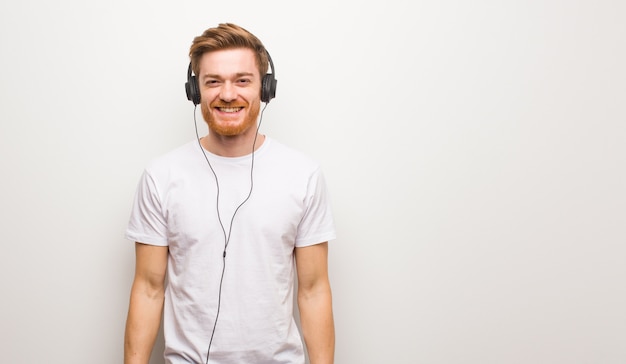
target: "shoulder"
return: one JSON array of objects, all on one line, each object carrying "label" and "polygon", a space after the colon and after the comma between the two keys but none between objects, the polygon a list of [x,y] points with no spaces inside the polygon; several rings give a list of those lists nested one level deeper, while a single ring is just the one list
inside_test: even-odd
[{"label": "shoulder", "polygon": [[186,143],[152,159],[146,166],[146,171],[156,171],[166,169],[175,168],[195,158],[191,158],[196,154],[199,147],[198,142],[194,140]]},{"label": "shoulder", "polygon": [[316,160],[301,151],[286,145],[274,139],[268,138],[266,139],[267,147],[263,156],[268,162],[284,168],[295,169],[293,170],[314,172],[320,169],[320,163]]},{"label": "shoulder", "polygon": [[144,169],[144,178],[152,179],[157,184],[167,183],[180,178],[198,169],[196,165],[199,159],[198,144],[196,140],[186,143],[150,160]]}]

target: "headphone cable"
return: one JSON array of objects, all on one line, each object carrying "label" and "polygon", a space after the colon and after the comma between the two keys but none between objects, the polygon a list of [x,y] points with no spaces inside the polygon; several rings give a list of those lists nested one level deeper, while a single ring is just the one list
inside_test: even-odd
[{"label": "headphone cable", "polygon": [[265,103],[261,113],[259,122],[257,126],[253,142],[251,155],[250,176],[250,188],[247,196],[237,207],[233,213],[229,226],[228,235],[222,221],[219,206],[220,190],[218,177],[201,143],[198,130],[196,114],[197,105],[194,106],[193,115],[196,138],[205,159],[215,179],[216,185],[216,207],[217,217],[224,236],[224,250],[222,256],[222,269],[219,286],[216,315],[207,350],[206,364],[208,364],[210,352],[216,329],[221,307],[222,289],[226,265],[226,253],[230,240],[234,220],[237,213],[242,206],[250,199],[253,190],[254,182],[253,177],[256,143],[257,139],[262,122],[265,109],[268,103]]}]

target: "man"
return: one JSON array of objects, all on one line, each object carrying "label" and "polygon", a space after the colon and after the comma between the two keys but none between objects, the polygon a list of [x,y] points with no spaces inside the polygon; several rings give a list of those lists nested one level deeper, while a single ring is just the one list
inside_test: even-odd
[{"label": "man", "polygon": [[304,341],[312,364],[334,363],[334,328],[330,287],[327,270],[327,242],[336,237],[323,176],[318,163],[258,132],[261,102],[267,104],[274,95],[276,82],[267,74],[271,59],[261,42],[246,30],[233,24],[220,24],[195,38],[190,49],[190,72],[187,87],[189,99],[201,106],[201,112],[209,128],[209,133],[154,160],[146,169],[139,183],[126,236],[136,243],[136,266],[125,333],[125,363],[148,363],[163,314],[166,363],[301,364],[305,362],[302,342],[293,317],[294,280],[297,276],[297,298]]}]

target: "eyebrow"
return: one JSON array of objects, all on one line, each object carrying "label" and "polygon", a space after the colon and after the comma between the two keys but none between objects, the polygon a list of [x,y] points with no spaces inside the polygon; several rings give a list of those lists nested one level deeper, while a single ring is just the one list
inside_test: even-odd
[{"label": "eyebrow", "polygon": [[[243,77],[249,77],[254,76],[254,74],[250,72],[239,72],[235,74],[236,78]],[[217,79],[221,79],[222,78],[220,75],[212,74],[206,74],[202,76],[202,79],[211,78]]]}]

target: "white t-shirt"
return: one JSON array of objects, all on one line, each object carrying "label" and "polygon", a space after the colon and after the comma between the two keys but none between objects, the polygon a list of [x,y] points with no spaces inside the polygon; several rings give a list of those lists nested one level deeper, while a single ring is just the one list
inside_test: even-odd
[{"label": "white t-shirt", "polygon": [[[216,180],[197,141],[192,141],[153,161],[146,169],[139,183],[126,235],[128,239],[142,243],[169,247],[164,315],[165,357],[167,363],[205,363],[210,338],[216,318],[226,236],[230,235],[227,246],[219,316],[210,353],[210,363],[301,364],[305,362],[302,342],[293,317],[293,303],[295,264],[293,254],[294,248],[317,244],[336,238],[329,200],[323,175],[318,164],[302,154],[267,137],[254,156],[251,197],[237,211],[233,220],[233,213],[249,194],[251,183],[251,155],[234,158],[222,157],[205,152],[217,176]],[[217,211],[219,183],[219,221]]]}]

